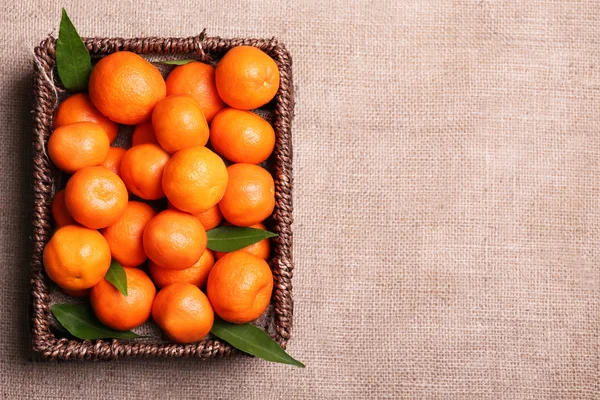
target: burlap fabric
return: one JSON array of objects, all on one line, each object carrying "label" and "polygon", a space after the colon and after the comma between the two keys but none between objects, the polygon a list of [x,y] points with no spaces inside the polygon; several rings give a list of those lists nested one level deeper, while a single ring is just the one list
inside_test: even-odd
[{"label": "burlap fabric", "polygon": [[[245,398],[350,398],[593,399],[599,397],[600,299],[600,127],[600,5],[593,1],[455,1],[259,2],[170,0],[147,3],[41,2],[3,2],[1,61],[2,168],[1,287],[0,379],[2,398]],[[95,363],[30,363],[27,314],[31,219],[31,79],[33,46],[57,27],[60,7],[65,5],[83,35],[114,36],[192,36],[206,27],[210,35],[264,37],[277,36],[293,54],[296,92],[296,116],[293,130],[295,191],[294,329],[287,349],[308,366],[304,371],[238,356],[227,360],[142,360]]]}]

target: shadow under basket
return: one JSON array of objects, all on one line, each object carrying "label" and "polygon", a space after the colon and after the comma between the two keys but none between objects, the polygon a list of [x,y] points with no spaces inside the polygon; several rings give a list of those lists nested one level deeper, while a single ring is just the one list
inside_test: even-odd
[{"label": "shadow under basket", "polygon": [[[35,121],[33,138],[34,162],[33,254],[31,264],[33,348],[43,360],[89,360],[140,357],[192,357],[202,359],[230,356],[236,351],[230,345],[211,336],[196,344],[184,345],[168,342],[153,322],[147,322],[140,333],[147,337],[128,340],[78,340],[60,330],[50,311],[51,307],[62,295],[44,273],[42,252],[52,233],[51,214],[50,209],[53,196],[64,184],[65,176],[53,166],[45,151],[47,142],[52,130],[54,113],[60,101],[67,95],[58,78],[55,57],[55,39],[49,36],[35,50],[34,83],[34,115]],[[224,39],[217,37],[205,37],[204,32],[198,36],[186,38],[84,38],[93,62],[116,51],[129,51],[140,54],[166,73],[174,67],[161,64],[161,60],[194,59],[214,65],[231,48],[244,45],[257,47],[274,59],[280,70],[280,87],[273,101],[258,112],[272,122],[276,135],[275,149],[266,166],[274,176],[276,204],[274,211],[268,222],[268,228],[279,235],[272,239],[272,255],[269,261],[274,277],[274,288],[269,309],[256,323],[284,348],[291,335],[293,308],[292,283],[293,262],[292,257],[292,150],[291,127],[294,111],[294,101],[292,81],[292,62],[289,52],[275,39]],[[122,145],[128,141],[131,129],[121,127],[117,144]]]}]

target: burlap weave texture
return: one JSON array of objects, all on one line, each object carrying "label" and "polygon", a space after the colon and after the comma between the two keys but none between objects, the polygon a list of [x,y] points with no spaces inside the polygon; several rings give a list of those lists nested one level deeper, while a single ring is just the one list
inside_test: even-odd
[{"label": "burlap weave texture", "polygon": [[[338,398],[593,399],[599,397],[600,305],[600,120],[600,4],[594,1],[351,1],[207,1],[174,0],[147,2],[3,2],[0,110],[3,123],[1,153],[3,189],[0,193],[3,214],[0,280],[1,393],[3,398],[257,398]],[[294,328],[288,351],[308,365],[304,371],[239,357],[224,361],[162,360],[104,363],[32,363],[27,360],[28,240],[31,212],[31,48],[49,33],[57,29],[61,6],[66,7],[82,36],[191,36],[207,28],[209,35],[266,37],[277,36],[293,54],[297,117],[294,122],[295,225]]]}]

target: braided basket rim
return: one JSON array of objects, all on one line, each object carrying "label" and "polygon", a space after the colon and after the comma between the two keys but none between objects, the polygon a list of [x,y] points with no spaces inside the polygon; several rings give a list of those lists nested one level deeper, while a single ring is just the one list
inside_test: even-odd
[{"label": "braided basket rim", "polygon": [[[228,344],[212,338],[190,345],[167,343],[139,343],[134,341],[106,340],[72,340],[56,337],[50,328],[50,299],[48,289],[48,280],[43,270],[42,253],[51,233],[50,208],[54,183],[53,166],[45,151],[47,140],[52,130],[53,114],[58,102],[57,83],[53,77],[55,62],[55,38],[48,36],[35,50],[33,81],[34,97],[33,167],[34,171],[33,191],[34,195],[31,269],[32,335],[33,349],[42,360],[112,360],[121,358],[148,357],[179,357],[205,359],[229,356],[237,351]],[[273,318],[269,321],[271,336],[285,349],[291,334],[293,311],[292,288],[293,263],[292,254],[292,230],[293,214],[292,191],[292,150],[291,125],[294,114],[294,98],[292,76],[292,59],[286,48],[275,38],[263,39],[207,37],[204,31],[199,35],[183,38],[83,38],[92,57],[101,57],[117,51],[130,51],[143,55],[162,55],[167,54],[179,56],[192,55],[202,61],[221,56],[230,48],[242,45],[254,46],[266,52],[277,62],[280,72],[280,87],[275,97],[274,119],[272,123],[276,134],[276,143],[273,155],[276,204],[273,216],[273,230],[279,235],[273,239],[271,266],[274,278],[274,288],[271,303],[273,307]]]}]

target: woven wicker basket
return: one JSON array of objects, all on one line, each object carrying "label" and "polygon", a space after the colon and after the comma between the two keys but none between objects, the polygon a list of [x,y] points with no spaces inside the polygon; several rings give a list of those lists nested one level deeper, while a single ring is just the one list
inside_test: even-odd
[{"label": "woven wicker basket", "polygon": [[[34,152],[34,188],[32,276],[31,280],[33,311],[32,320],[33,348],[43,359],[66,360],[114,359],[128,357],[193,357],[205,359],[230,355],[236,351],[226,343],[210,338],[194,345],[180,345],[157,339],[152,341],[138,339],[129,341],[109,340],[84,341],[58,337],[52,328],[50,282],[44,273],[42,259],[43,249],[51,235],[50,204],[57,184],[56,180],[59,176],[45,152],[47,140],[52,130],[53,116],[63,90],[60,83],[56,78],[55,59],[55,38],[49,37],[35,49],[34,90],[34,108],[35,122],[33,142]],[[148,56],[168,56],[172,58],[197,58],[206,62],[216,62],[231,48],[242,45],[251,45],[264,51],[272,57],[279,66],[281,78],[279,90],[272,105],[271,116],[277,139],[275,150],[271,159],[275,183],[276,204],[271,227],[278,235],[273,241],[271,265],[275,281],[269,317],[264,326],[272,337],[284,348],[291,334],[293,306],[292,294],[292,150],[291,129],[294,107],[291,61],[288,51],[275,39],[222,39],[218,37],[206,37],[203,32],[200,36],[185,38],[89,38],[84,40],[93,58],[98,58],[117,51],[125,50]]]}]

